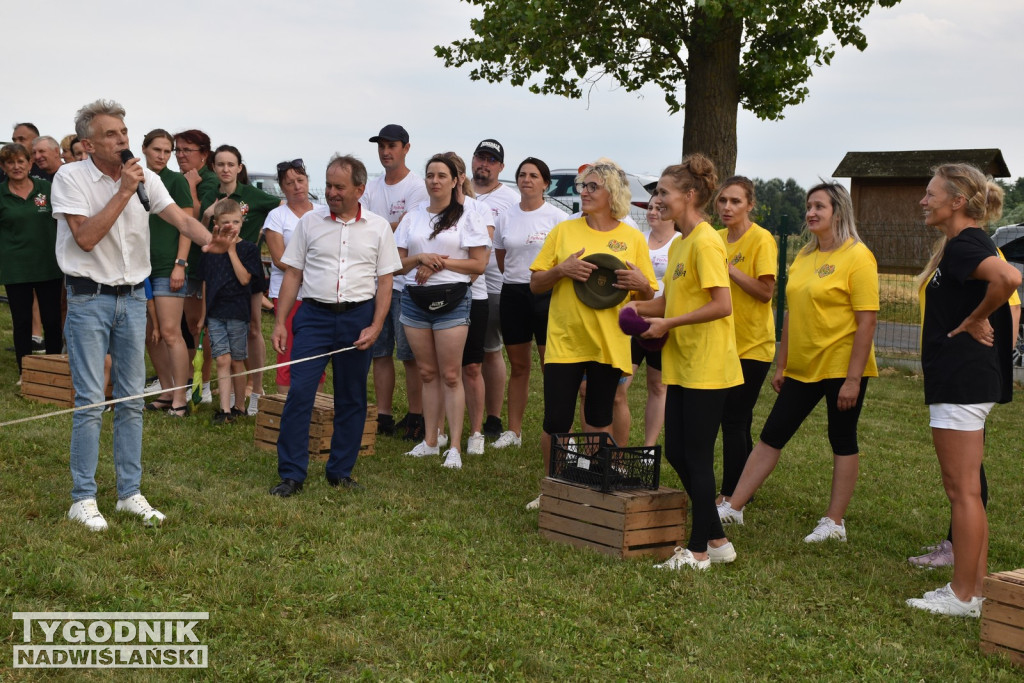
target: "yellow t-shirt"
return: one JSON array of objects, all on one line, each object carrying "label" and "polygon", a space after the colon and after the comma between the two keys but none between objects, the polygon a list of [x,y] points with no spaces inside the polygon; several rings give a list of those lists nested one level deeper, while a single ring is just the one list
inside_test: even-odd
[{"label": "yellow t-shirt", "polygon": [[[578,299],[571,278],[561,278],[554,286],[550,305],[546,343],[545,363],[572,363],[593,361],[612,365],[627,374],[632,374],[630,339],[618,326],[618,313],[628,298],[620,305],[600,310],[591,308]],[[639,268],[654,290],[658,289],[646,239],[640,231],[622,222],[612,230],[603,232],[590,228],[583,217],[559,223],[551,230],[535,260],[530,267],[531,271],[546,271],[554,267],[581,249],[585,249],[582,258],[595,253],[610,253],[625,263],[630,262]]]},{"label": "yellow t-shirt", "polygon": [[[743,384],[742,370],[737,353],[733,319],[731,315],[713,321],[675,327],[670,330],[668,342],[662,350],[662,381],[666,384],[677,385],[693,389],[721,389]],[[696,310],[710,301],[709,287],[730,287],[725,247],[709,223],[701,222],[688,236],[677,238],[669,249],[668,266],[664,276],[666,308],[665,318],[671,318]]]},{"label": "yellow t-shirt", "polygon": [[[825,379],[846,377],[857,327],[854,311],[879,311],[879,286],[876,259],[865,245],[850,238],[843,246],[830,252],[799,253],[790,266],[786,294],[789,313],[787,365],[783,375],[804,382],[815,382]],[[862,376],[877,377],[873,344]]]},{"label": "yellow t-shirt", "polygon": [[[747,293],[734,280],[730,282],[737,351],[740,358],[771,363],[775,354],[775,325],[771,302],[761,302]],[[740,239],[733,243],[728,242],[728,228],[718,231],[727,251],[728,262],[745,274],[756,279],[766,275],[776,276],[778,271],[778,249],[773,235],[759,225],[753,223]]]}]

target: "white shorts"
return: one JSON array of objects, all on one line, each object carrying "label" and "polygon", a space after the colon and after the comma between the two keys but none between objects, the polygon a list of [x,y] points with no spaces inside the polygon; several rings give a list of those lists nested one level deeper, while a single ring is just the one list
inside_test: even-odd
[{"label": "white shorts", "polygon": [[930,419],[930,427],[959,431],[978,431],[984,429],[986,418],[995,404],[991,403],[967,404],[957,404],[941,403],[929,405]]}]

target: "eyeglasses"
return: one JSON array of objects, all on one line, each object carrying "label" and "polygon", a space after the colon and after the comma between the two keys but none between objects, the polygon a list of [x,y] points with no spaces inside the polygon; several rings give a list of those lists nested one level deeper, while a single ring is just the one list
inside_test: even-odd
[{"label": "eyeglasses", "polygon": [[178,147],[173,150],[175,154],[181,154],[179,155],[194,153],[201,151],[197,148],[184,148]]},{"label": "eyeglasses", "polygon": [[474,154],[474,159],[487,163],[498,163],[498,159],[493,156],[485,154]]},{"label": "eyeglasses", "polygon": [[277,169],[281,174],[291,168],[303,171],[305,171],[304,162],[300,157],[291,161],[285,161],[277,164]]},{"label": "eyeglasses", "polygon": [[578,193],[581,194],[585,191],[584,190],[591,194],[595,193],[599,189],[605,187],[595,182],[581,183],[583,182],[578,182],[574,184],[574,186]]}]

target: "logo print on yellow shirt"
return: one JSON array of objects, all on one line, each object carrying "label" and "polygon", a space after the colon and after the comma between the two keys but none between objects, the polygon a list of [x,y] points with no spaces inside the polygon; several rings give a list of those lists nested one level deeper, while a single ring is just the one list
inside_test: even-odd
[{"label": "logo print on yellow shirt", "polygon": [[612,239],[607,244],[608,248],[613,252],[622,252],[627,250],[628,246],[625,242]]},{"label": "logo print on yellow shirt", "polygon": [[731,259],[730,264],[734,266],[741,262],[745,261],[745,257],[740,253],[738,253]]},{"label": "logo print on yellow shirt", "polygon": [[684,263],[678,263],[673,273],[672,278],[673,280],[677,279],[686,275],[686,269]]},{"label": "logo print on yellow shirt", "polygon": [[829,276],[834,273],[836,269],[835,265],[829,264],[823,264],[816,272],[819,278],[823,278]]}]

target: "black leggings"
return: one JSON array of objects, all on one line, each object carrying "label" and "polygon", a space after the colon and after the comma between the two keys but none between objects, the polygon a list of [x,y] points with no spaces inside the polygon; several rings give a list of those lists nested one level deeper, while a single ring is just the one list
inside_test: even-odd
[{"label": "black leggings", "polygon": [[727,497],[732,496],[754,444],[751,433],[753,418],[753,410],[759,397],[762,384],[771,364],[767,362],[745,359],[740,359],[744,381],[743,385],[729,388],[722,419],[723,471],[721,494]]},{"label": "black leggings", "polygon": [[707,551],[708,540],[725,537],[715,503],[714,447],[729,389],[690,389],[670,384],[667,388],[665,415],[665,457],[679,476],[691,502],[691,533],[687,548],[692,552],[702,553]]},{"label": "black leggings", "polygon": [[863,377],[860,383],[860,389],[856,405],[849,410],[840,411],[837,406],[838,395],[845,378],[826,379],[809,383],[802,382],[786,377],[781,390],[761,432],[760,440],[775,449],[782,450],[823,396],[827,404],[828,436],[833,453],[838,456],[858,454],[857,427],[869,378]]},{"label": "black leggings", "polygon": [[44,281],[12,284],[5,285],[11,312],[15,353],[19,371],[21,371],[23,357],[32,353],[32,315],[33,293],[37,295],[47,354],[60,354],[63,344],[61,325],[61,300],[62,278]]},{"label": "black leggings", "polygon": [[544,411],[543,430],[549,434],[571,432],[576,412],[576,400],[585,374],[588,383],[584,407],[587,423],[596,428],[607,427],[612,423],[614,398],[623,371],[610,365],[594,362],[568,363],[555,363],[549,362],[544,364]]}]

